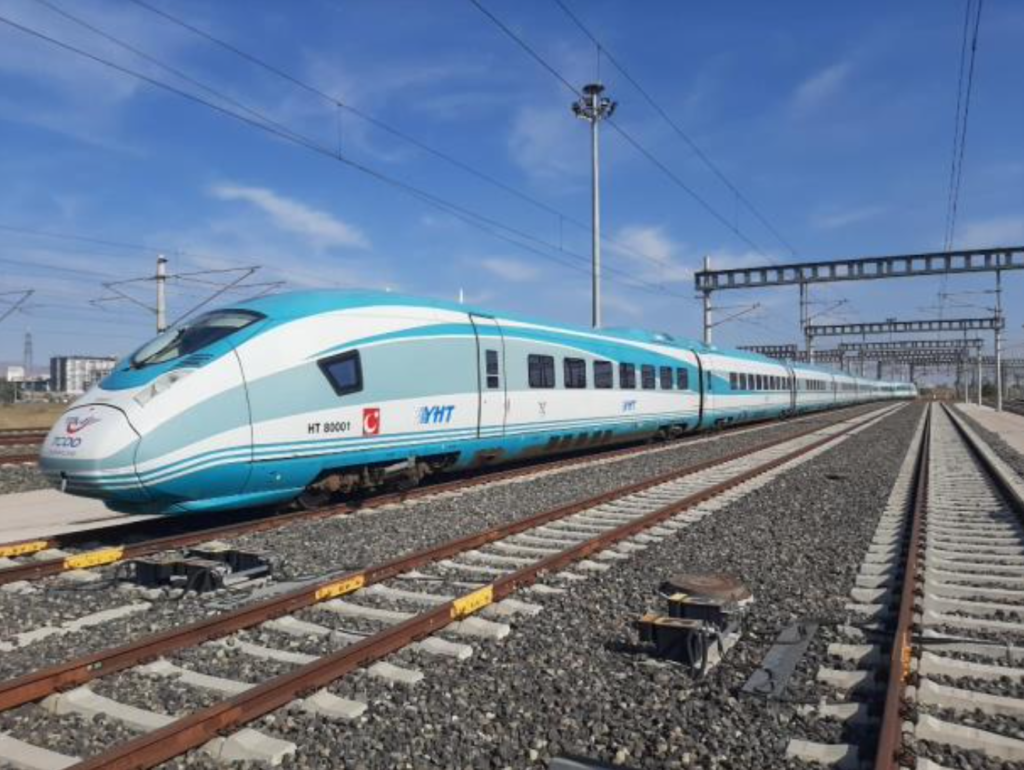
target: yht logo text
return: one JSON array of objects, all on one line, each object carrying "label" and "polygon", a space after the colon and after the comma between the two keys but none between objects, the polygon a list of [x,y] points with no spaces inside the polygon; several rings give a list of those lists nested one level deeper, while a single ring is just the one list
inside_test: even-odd
[{"label": "yht logo text", "polygon": [[455,405],[444,405],[442,406],[425,406],[417,409],[417,416],[419,424],[423,425],[436,424],[446,424],[451,422],[452,417]]}]

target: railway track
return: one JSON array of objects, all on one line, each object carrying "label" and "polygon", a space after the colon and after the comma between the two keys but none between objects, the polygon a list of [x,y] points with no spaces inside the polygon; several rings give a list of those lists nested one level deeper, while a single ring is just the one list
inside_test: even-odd
[{"label": "railway track", "polygon": [[[653,447],[645,445],[608,450],[595,455],[573,456],[540,464],[534,463],[497,471],[481,472],[400,492],[381,494],[353,503],[282,513],[254,511],[202,516],[203,526],[197,526],[197,520],[187,516],[165,517],[121,523],[46,537],[0,543],[0,586],[22,581],[33,581],[71,571],[111,566],[127,560],[190,547],[214,540],[224,540],[277,529],[299,523],[375,509],[401,502],[418,500],[445,493],[456,493],[483,486],[504,483],[600,465],[626,458],[668,451],[680,444],[671,442]],[[692,445],[763,429],[766,425],[754,425],[690,439]],[[814,422],[821,419],[820,413],[792,420]],[[843,415],[847,410],[841,410],[833,415]]]},{"label": "railway track", "polygon": [[[55,714],[99,714],[138,735],[126,741],[114,740],[75,768],[147,768],[200,748],[223,759],[231,756],[274,762],[298,750],[294,743],[240,728],[284,706],[322,720],[357,718],[367,705],[338,695],[333,683],[357,672],[412,685],[424,673],[395,665],[385,659],[413,648],[420,655],[469,657],[475,638],[498,638],[510,632],[506,618],[539,612],[543,606],[511,598],[531,588],[530,598],[562,593],[559,584],[601,574],[654,541],[669,538],[798,463],[806,462],[903,407],[888,406],[638,483],[361,570],[357,570],[182,627],[24,675],[0,684],[0,727],[10,709],[20,709],[18,720],[0,740],[0,759],[68,766],[78,759],[29,742],[30,736],[59,734],[59,728],[45,725]],[[218,693],[212,704],[178,713],[126,705],[94,692],[111,676],[169,677],[184,687]],[[287,670],[261,682],[239,682],[189,668],[186,662],[214,640],[220,651],[226,645],[241,655],[276,661]],[[270,628],[281,638],[293,633],[321,643],[318,654],[301,654],[248,642],[247,629]],[[124,691],[114,684],[106,692]]]},{"label": "railway track", "polygon": [[9,466],[21,466],[34,464],[38,461],[39,453],[21,453],[15,454],[0,454],[0,467]]},{"label": "railway track", "polygon": [[42,442],[45,438],[47,434],[47,430],[31,429],[15,429],[13,430],[0,430],[0,447],[36,445]]},{"label": "railway track", "polygon": [[832,690],[835,701],[810,709],[821,717],[846,723],[848,742],[825,745],[793,740],[787,753],[799,759],[848,767],[871,765],[877,769],[1024,768],[1024,483],[949,407],[932,405],[917,442],[918,450],[909,454],[846,606],[857,619],[848,630],[850,644],[834,644],[828,649],[833,663],[818,671],[818,681]]},{"label": "railway track", "polygon": [[36,448],[40,445],[47,435],[46,431],[32,430],[4,430],[0,431],[0,468],[7,466],[20,466],[37,462],[38,458],[38,450],[29,452],[21,451],[30,447]]}]

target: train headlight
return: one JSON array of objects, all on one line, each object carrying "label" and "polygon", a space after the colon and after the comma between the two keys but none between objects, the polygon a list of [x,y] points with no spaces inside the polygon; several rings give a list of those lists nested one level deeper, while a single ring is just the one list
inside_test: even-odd
[{"label": "train headlight", "polygon": [[134,399],[139,405],[144,407],[149,401],[169,389],[175,384],[191,374],[196,369],[190,368],[174,369],[161,375],[136,395]]}]

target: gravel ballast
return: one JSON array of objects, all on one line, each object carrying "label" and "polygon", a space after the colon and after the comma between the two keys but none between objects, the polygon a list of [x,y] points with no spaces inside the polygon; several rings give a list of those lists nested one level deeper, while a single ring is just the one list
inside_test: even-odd
[{"label": "gravel ballast", "polygon": [[[526,594],[522,598],[545,605],[540,616],[514,618],[512,635],[500,642],[476,643],[473,658],[460,662],[402,651],[391,662],[423,668],[426,678],[412,689],[387,685],[363,675],[346,678],[331,689],[338,694],[369,699],[371,708],[353,724],[339,724],[281,710],[251,726],[299,744],[299,753],[283,765],[294,768],[463,768],[546,767],[551,757],[569,752],[637,768],[786,768],[785,749],[791,737],[811,737],[794,701],[770,705],[737,694],[780,630],[794,620],[810,616],[824,621],[823,634],[846,619],[843,605],[920,416],[920,406],[910,406],[684,530],[585,581],[551,581],[566,589],[561,595]],[[695,680],[682,667],[653,660],[639,644],[633,622],[647,609],[663,609],[655,591],[664,578],[677,571],[733,572],[755,592],[744,638],[704,680]],[[796,676],[806,682],[824,661],[823,645],[814,644]],[[177,768],[212,764],[197,753],[170,763]],[[261,665],[250,660],[238,677],[250,680]],[[230,655],[224,668],[206,668],[222,675],[230,671]],[[804,694],[796,687],[788,696],[798,702]],[[206,657],[206,667],[219,659]]]},{"label": "gravel ballast", "polygon": [[968,424],[989,446],[996,454],[1008,464],[1020,475],[1024,478],[1024,456],[1008,444],[997,434],[983,427],[966,411],[957,409],[956,414]]},{"label": "gravel ballast", "polygon": [[0,495],[12,494],[52,488],[51,484],[42,474],[34,464],[4,464],[3,456],[0,456]]},{"label": "gravel ballast", "polygon": [[[280,566],[276,575],[280,579],[308,577],[378,563],[398,555],[459,537],[665,472],[749,448],[835,421],[838,413],[826,413],[803,419],[768,425],[761,429],[685,440],[660,451],[513,483],[489,485],[450,496],[439,496],[343,517],[297,524],[275,531],[235,539],[238,544],[270,552]],[[6,678],[109,646],[112,638],[123,642],[203,618],[218,611],[216,606],[225,596],[176,601],[169,597],[154,601],[152,611],[110,622],[88,632],[56,636],[0,657],[0,678]],[[99,586],[75,590],[47,590],[46,604],[66,618],[139,600],[135,594]],[[2,593],[4,625],[0,630],[0,640],[40,625],[39,594]],[[873,409],[878,405],[843,411],[846,418]],[[46,586],[62,586],[55,577],[39,583]]]}]

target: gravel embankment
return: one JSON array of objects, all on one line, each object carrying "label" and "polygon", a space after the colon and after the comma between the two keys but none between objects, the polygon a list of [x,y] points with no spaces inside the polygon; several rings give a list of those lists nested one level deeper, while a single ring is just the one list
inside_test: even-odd
[{"label": "gravel embankment", "polygon": [[45,478],[35,465],[3,465],[3,456],[0,454],[0,495],[11,494],[51,488],[51,484]]},{"label": "gravel embankment", "polygon": [[[836,414],[822,414],[810,418],[772,425],[760,430],[681,442],[663,451],[521,482],[471,490],[457,496],[435,498],[334,519],[298,524],[273,532],[239,538],[238,545],[267,550],[278,565],[277,578],[290,579],[361,567],[536,513],[556,505],[578,500],[651,476],[752,447],[834,421]],[[151,611],[106,623],[86,632],[56,636],[0,656],[0,680],[38,667],[109,646],[112,639],[126,641],[214,614],[225,596],[213,596],[180,602],[167,598],[155,601]],[[45,580],[46,603],[69,618],[139,600],[127,592],[109,590],[105,584],[68,590],[55,579]],[[39,624],[39,593],[15,594],[0,591],[0,607],[4,621],[0,629],[0,641]],[[856,412],[869,411],[877,406],[866,406]]]},{"label": "gravel embankment", "polygon": [[[843,607],[920,415],[920,406],[912,406],[679,533],[588,580],[557,582],[567,590],[558,596],[523,595],[546,608],[535,618],[516,618],[514,632],[502,642],[474,643],[475,656],[461,663],[404,651],[391,662],[423,668],[427,677],[412,689],[386,685],[360,673],[332,687],[337,694],[370,700],[370,710],[354,724],[343,725],[281,710],[251,726],[300,744],[299,754],[284,765],[293,768],[464,768],[545,767],[552,756],[569,752],[637,768],[786,768],[785,748],[790,737],[813,737],[814,721],[798,716],[798,701],[811,695],[813,675],[822,662],[830,625],[802,662],[797,679],[806,685],[789,693],[790,701],[769,706],[738,692],[783,626],[809,616],[835,625],[846,620]],[[661,608],[655,589],[664,578],[677,571],[735,572],[751,587],[757,599],[747,618],[747,634],[721,666],[697,682],[681,667],[652,660],[639,645],[633,623],[645,610]],[[182,657],[207,672],[247,679],[279,671],[279,666],[207,650],[193,651]],[[171,763],[176,767],[213,766],[198,753]],[[161,684],[145,696],[161,702]],[[168,691],[168,703],[178,703],[179,693]]]},{"label": "gravel embankment", "polygon": [[995,433],[983,427],[966,412],[956,409],[957,416],[963,419],[996,453],[1002,459],[1024,478],[1024,455],[1014,449]]}]

